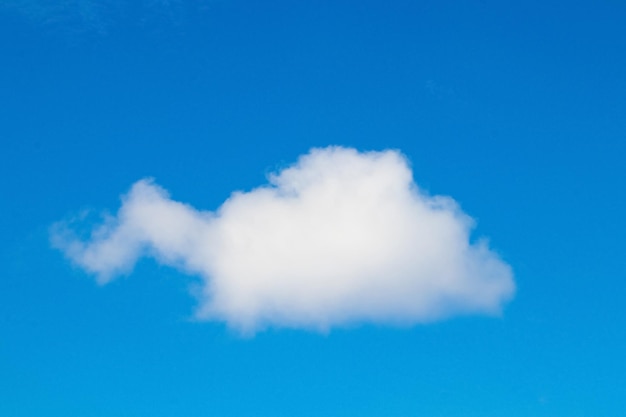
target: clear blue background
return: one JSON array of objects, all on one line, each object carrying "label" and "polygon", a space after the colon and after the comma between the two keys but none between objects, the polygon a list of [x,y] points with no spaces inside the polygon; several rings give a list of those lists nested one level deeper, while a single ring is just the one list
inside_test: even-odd
[{"label": "clear blue background", "polygon": [[[623,2],[561,1],[254,1],[250,0],[192,1],[59,1],[59,8],[41,0],[10,0],[0,9],[0,416],[29,416],[383,416],[388,417],[623,416],[626,411],[626,264],[624,236],[626,231],[626,6]],[[132,275],[101,288],[48,246],[48,226],[85,208],[117,210],[120,195],[141,177],[152,176],[178,199],[203,209],[215,209],[232,191],[261,185],[267,174],[315,146],[351,145],[362,150],[400,148],[412,162],[417,183],[432,193],[452,195],[478,223],[474,237],[489,235],[492,245],[514,269],[519,292],[500,318],[464,317],[432,325],[401,329],[367,325],[320,334],[289,330],[270,330],[244,340],[218,323],[197,323],[189,320],[195,304],[187,289],[197,280],[145,259]]]}]

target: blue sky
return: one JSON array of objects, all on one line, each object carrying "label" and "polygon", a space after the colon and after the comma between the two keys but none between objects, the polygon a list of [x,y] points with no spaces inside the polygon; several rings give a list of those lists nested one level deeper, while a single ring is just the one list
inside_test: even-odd
[{"label": "blue sky", "polygon": [[[67,1],[51,7],[50,2],[13,0],[0,7],[0,232],[0,415],[15,416],[432,416],[621,416],[626,405],[623,376],[626,372],[625,258],[626,100],[626,7],[619,2],[460,2],[158,1],[128,2]],[[102,209],[114,214],[133,183],[150,176],[174,198],[201,210],[215,211],[235,190],[251,190],[313,148],[337,145],[365,151],[400,150],[410,162],[415,182],[429,194],[450,196],[477,222],[470,241],[486,236],[493,251],[512,268],[517,291],[499,317],[477,314],[458,315],[435,323],[400,326],[360,321],[324,331],[274,326],[244,337],[221,320],[193,321],[198,301],[189,292],[199,285],[199,278],[148,258],[139,260],[132,273],[102,286],[50,245],[50,225],[89,209],[95,213],[79,226],[88,231]]]}]

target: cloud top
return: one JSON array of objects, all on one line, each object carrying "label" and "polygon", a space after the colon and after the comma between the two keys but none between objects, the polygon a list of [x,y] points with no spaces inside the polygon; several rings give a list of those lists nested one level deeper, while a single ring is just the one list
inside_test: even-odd
[{"label": "cloud top", "polygon": [[291,166],[269,176],[267,184],[247,192],[235,192],[215,211],[202,211],[171,199],[166,191],[148,179],[138,181],[122,199],[122,205],[116,216],[95,228],[87,240],[78,239],[67,224],[58,224],[53,228],[52,241],[69,259],[104,283],[121,274],[129,273],[140,256],[150,256],[162,263],[201,277],[203,285],[197,314],[198,318],[224,321],[230,326],[245,332],[253,332],[267,326],[320,329],[353,323],[406,324],[422,323],[468,313],[499,314],[504,302],[511,298],[515,289],[511,268],[490,250],[485,240],[469,241],[473,222],[450,197],[426,195],[415,184],[406,158],[397,151],[365,152],[339,147],[310,150]]}]

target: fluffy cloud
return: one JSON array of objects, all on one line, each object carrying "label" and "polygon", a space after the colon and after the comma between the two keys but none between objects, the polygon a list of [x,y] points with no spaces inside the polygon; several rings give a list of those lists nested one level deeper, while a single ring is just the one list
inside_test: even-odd
[{"label": "fluffy cloud", "polygon": [[86,241],[77,238],[67,224],[58,224],[53,228],[52,241],[73,262],[105,283],[119,275],[129,273],[140,256],[152,256],[159,262],[201,277],[203,284],[197,314],[198,318],[225,321],[230,326],[245,332],[253,332],[266,326],[321,329],[357,322],[392,324],[415,324],[468,313],[497,314],[515,291],[511,268],[489,249],[485,240],[470,242],[473,220],[462,212],[453,199],[442,196],[430,196],[420,191],[404,156],[395,150],[361,153],[353,149],[331,147],[311,150],[293,165],[268,177],[268,184],[246,192],[235,192],[215,211],[201,211],[170,198],[168,193],[150,180],[139,180],[124,197],[117,215],[94,229]]}]

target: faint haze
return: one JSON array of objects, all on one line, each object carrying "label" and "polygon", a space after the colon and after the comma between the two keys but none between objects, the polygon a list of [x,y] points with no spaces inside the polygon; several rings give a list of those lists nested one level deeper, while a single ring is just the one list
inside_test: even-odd
[{"label": "faint haze", "polygon": [[205,11],[212,0],[140,0],[136,1],[122,0],[61,0],[57,1],[47,0],[6,0],[0,3],[0,10],[21,15],[35,24],[43,26],[52,31],[66,33],[107,35],[120,25],[129,25],[143,27],[148,27],[157,23],[178,26],[186,21],[190,15]]}]

